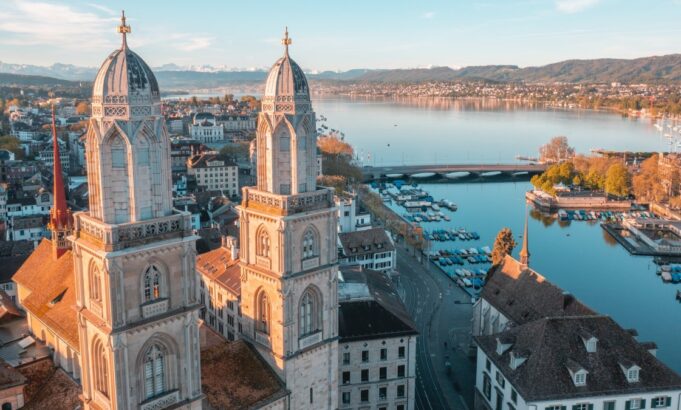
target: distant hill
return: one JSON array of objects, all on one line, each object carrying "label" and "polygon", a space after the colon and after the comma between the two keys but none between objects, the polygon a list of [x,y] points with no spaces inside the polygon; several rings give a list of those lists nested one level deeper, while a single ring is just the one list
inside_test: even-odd
[{"label": "distant hill", "polygon": [[555,82],[576,83],[605,83],[609,82],[636,83],[681,83],[681,53],[672,55],[647,57],[628,60],[622,59],[570,60],[543,66],[522,68],[510,65],[473,66],[456,69],[445,67],[437,67],[429,69],[413,69],[379,70],[369,72],[353,80],[361,82],[372,82],[407,83],[433,81],[455,81],[465,79],[478,79],[499,82],[510,82],[551,83]]},{"label": "distant hill", "polygon": [[64,80],[51,77],[34,75],[25,75],[4,73],[0,73],[0,86],[34,86],[53,87],[57,86],[70,87],[79,87],[81,83],[80,82]]}]

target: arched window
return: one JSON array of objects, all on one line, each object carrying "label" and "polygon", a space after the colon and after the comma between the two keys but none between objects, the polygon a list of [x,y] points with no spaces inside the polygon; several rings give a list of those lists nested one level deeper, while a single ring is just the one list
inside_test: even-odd
[{"label": "arched window", "polygon": [[161,282],[162,280],[161,273],[156,266],[152,265],[145,271],[143,280],[144,292],[144,302],[150,302],[155,300],[161,298]]},{"label": "arched window", "polygon": [[108,358],[103,343],[98,339],[96,339],[93,345],[92,357],[93,361],[94,379],[94,383],[96,390],[103,394],[104,396],[109,397],[108,370]]},{"label": "arched window", "polygon": [[268,258],[270,257],[270,238],[268,233],[265,228],[261,228],[258,232],[256,236],[257,243],[256,244],[256,255]]},{"label": "arched window", "polygon": [[165,355],[162,348],[154,343],[149,349],[144,358],[144,380],[145,398],[148,399],[162,394],[166,391],[165,368]]},{"label": "arched window", "polygon": [[270,324],[270,306],[267,294],[263,290],[258,294],[257,301],[257,330],[264,333],[269,334]]},{"label": "arched window", "polygon": [[315,333],[321,329],[321,299],[318,292],[311,288],[307,288],[304,292],[300,300],[299,313],[299,332],[300,338],[310,334]]},{"label": "arched window", "polygon": [[318,237],[317,233],[314,228],[310,227],[306,231],[303,236],[302,249],[302,259],[308,259],[313,257],[318,256]]},{"label": "arched window", "polygon": [[90,300],[98,302],[102,302],[102,296],[101,291],[102,287],[101,280],[101,274],[98,268],[93,266],[91,269],[90,274],[89,288],[90,294]]}]

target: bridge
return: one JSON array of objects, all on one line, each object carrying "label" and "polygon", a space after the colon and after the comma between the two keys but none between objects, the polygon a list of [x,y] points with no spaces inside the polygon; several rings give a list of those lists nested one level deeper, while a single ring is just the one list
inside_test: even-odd
[{"label": "bridge", "polygon": [[399,178],[409,178],[413,177],[425,179],[455,177],[467,177],[480,178],[498,176],[515,177],[515,176],[539,174],[545,171],[548,165],[543,164],[432,164],[430,165],[405,165],[383,166],[364,166],[362,170],[364,181],[381,180]]}]

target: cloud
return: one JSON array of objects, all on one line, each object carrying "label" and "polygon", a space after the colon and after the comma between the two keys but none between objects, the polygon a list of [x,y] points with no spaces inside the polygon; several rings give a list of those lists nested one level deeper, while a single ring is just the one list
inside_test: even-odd
[{"label": "cloud", "polygon": [[106,6],[94,3],[89,3],[88,6],[104,12],[110,15],[117,15],[121,12],[118,12]]},{"label": "cloud", "polygon": [[181,35],[182,39],[178,39],[176,46],[179,50],[186,51],[192,51],[204,49],[209,47],[213,44],[214,38],[212,37],[193,36],[187,35]]},{"label": "cloud", "polygon": [[427,19],[431,19],[435,16],[435,12],[431,11],[430,11],[422,14],[422,18]]},{"label": "cloud", "polygon": [[577,13],[594,6],[600,2],[600,0],[556,0],[555,4],[556,8],[559,12],[566,13]]}]

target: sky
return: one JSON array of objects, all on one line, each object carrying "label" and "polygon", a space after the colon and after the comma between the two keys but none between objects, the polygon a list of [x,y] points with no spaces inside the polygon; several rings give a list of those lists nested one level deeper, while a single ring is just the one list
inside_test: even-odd
[{"label": "sky", "polygon": [[125,9],[132,30],[127,43],[153,67],[171,63],[182,65],[208,65],[248,69],[269,67],[282,53],[281,38],[286,25],[292,38],[291,55],[305,70],[346,70],[354,68],[407,68],[437,66],[457,67],[488,64],[541,65],[573,58],[584,59],[607,57],[630,58],[681,52],[681,0],[421,0],[415,1],[387,0],[283,1],[267,0],[215,1],[133,0],[106,1],[88,0],[0,0],[0,62],[45,65],[60,63],[97,67],[113,49],[120,46],[120,35],[115,32],[121,9]]}]

